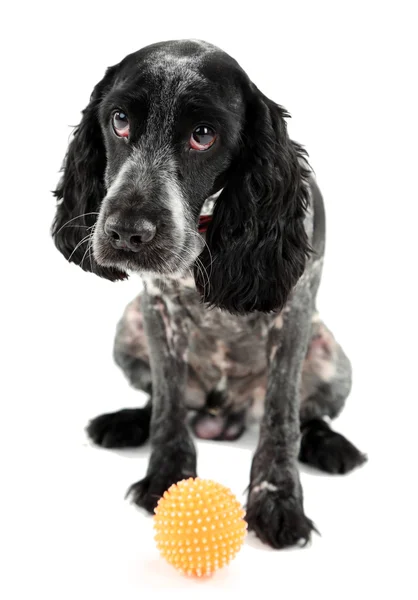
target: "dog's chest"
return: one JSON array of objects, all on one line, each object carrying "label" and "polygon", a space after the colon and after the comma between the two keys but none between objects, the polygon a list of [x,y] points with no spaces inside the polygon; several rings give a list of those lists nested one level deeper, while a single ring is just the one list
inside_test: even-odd
[{"label": "dog's chest", "polygon": [[183,286],[177,290],[176,303],[186,318],[189,338],[189,360],[191,364],[198,361],[206,368],[213,368],[218,374],[224,374],[230,377],[242,377],[252,374],[260,373],[266,366],[266,348],[269,317],[260,313],[255,313],[248,315],[232,315],[219,309],[209,309],[200,303],[200,297],[193,287]]}]

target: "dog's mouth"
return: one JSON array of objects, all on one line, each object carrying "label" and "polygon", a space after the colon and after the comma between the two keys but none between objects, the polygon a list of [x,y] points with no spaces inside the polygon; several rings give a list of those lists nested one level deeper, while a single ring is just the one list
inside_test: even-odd
[{"label": "dog's mouth", "polygon": [[149,244],[143,244],[135,251],[125,247],[115,248],[109,239],[104,233],[95,235],[93,243],[93,252],[95,259],[100,266],[120,270],[126,273],[135,272],[142,274],[154,274],[159,276],[178,277],[186,276],[192,271],[194,263],[204,248],[204,237],[212,217],[211,215],[201,215],[197,224],[196,231],[199,235],[187,235],[180,246],[174,232],[166,232],[165,235],[160,235]]},{"label": "dog's mouth", "polygon": [[186,228],[184,234],[173,225],[167,225],[158,228],[154,239],[149,243],[141,244],[135,251],[119,243],[117,248],[104,232],[105,214],[100,214],[93,240],[93,254],[97,263],[102,267],[112,268],[126,273],[135,272],[142,274],[154,274],[159,276],[180,277],[189,275],[205,245],[205,236],[213,216],[214,204],[222,189],[215,194],[208,197],[202,205],[199,217],[193,228]]}]

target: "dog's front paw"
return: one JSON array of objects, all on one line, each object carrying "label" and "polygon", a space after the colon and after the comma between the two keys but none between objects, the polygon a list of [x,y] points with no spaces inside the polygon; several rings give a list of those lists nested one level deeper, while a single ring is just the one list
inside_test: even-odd
[{"label": "dog's front paw", "polygon": [[162,471],[148,474],[145,478],[131,485],[127,492],[126,497],[130,499],[133,503],[151,513],[153,513],[158,501],[163,495],[166,490],[173,484],[185,479],[197,477],[196,472],[189,472],[183,471],[173,472],[169,474]]},{"label": "dog's front paw", "polygon": [[247,509],[246,519],[248,523],[248,529],[254,531],[261,541],[277,549],[288,547],[297,544],[305,544],[309,542],[312,531],[316,531],[314,524],[304,513],[302,500],[294,496],[281,493],[277,486],[264,482],[254,487],[250,493]]},{"label": "dog's front paw", "polygon": [[114,413],[104,414],[97,417],[91,420],[86,429],[87,434],[94,443],[105,448],[118,448],[137,447],[143,444],[149,436],[150,421],[151,411],[147,407],[139,409],[125,409]]},{"label": "dog's front paw", "polygon": [[155,443],[151,456],[146,477],[131,486],[125,496],[138,506],[152,513],[157,504],[159,499],[170,486],[184,479],[193,478],[197,476],[196,469],[196,452],[191,438],[186,429],[180,432],[179,438],[172,438],[169,443],[160,441],[159,445]]}]

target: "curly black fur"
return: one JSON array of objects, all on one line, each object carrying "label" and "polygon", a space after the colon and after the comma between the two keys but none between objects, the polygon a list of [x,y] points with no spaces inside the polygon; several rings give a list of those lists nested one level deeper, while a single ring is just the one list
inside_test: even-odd
[{"label": "curly black fur", "polygon": [[300,160],[305,154],[301,147],[289,139],[285,119],[288,115],[284,109],[267,98],[249,81],[247,89],[247,103],[246,118],[240,151],[223,192],[217,200],[212,220],[207,233],[207,246],[200,257],[211,277],[210,285],[205,287],[200,271],[196,270],[195,276],[204,301],[210,305],[224,308],[233,313],[246,313],[256,310],[264,312],[282,309],[291,290],[303,273],[310,249],[304,225],[304,218],[307,207],[308,193],[305,181],[308,175]]},{"label": "curly black fur", "polygon": [[58,201],[57,210],[52,227],[52,233],[56,246],[66,259],[95,274],[113,281],[127,278],[126,274],[117,269],[100,266],[96,261],[89,245],[89,235],[96,222],[101,202],[105,194],[104,183],[104,176],[106,164],[106,157],[102,134],[97,117],[97,111],[104,94],[110,85],[115,72],[115,68],[109,68],[101,82],[94,87],[88,106],[84,109],[81,122],[75,130],[63,164],[63,175],[54,193]]}]

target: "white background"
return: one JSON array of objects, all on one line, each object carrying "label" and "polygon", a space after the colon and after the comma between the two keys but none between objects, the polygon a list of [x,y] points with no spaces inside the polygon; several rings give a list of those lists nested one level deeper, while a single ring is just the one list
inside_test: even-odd
[{"label": "white background", "polygon": [[[1,465],[1,598],[101,599],[159,597],[239,597],[240,593],[278,598],[325,598],[416,597],[416,478],[417,356],[416,295],[417,160],[416,27],[412,2],[250,2],[137,2],[15,2],[2,11],[1,68],[1,303]],[[289,125],[291,135],[307,147],[327,204],[328,236],[326,264],[319,302],[322,315],[352,359],[356,381],[346,410],[334,426],[370,455],[368,465],[347,477],[329,477],[302,470],[306,510],[321,532],[307,549],[276,552],[265,548],[251,536],[233,565],[205,583],[186,580],[159,559],[153,543],[151,519],[122,499],[127,486],[144,475],[149,447],[135,452],[111,452],[90,447],[82,431],[88,418],[105,411],[137,405],[140,395],[129,388],[111,358],[114,327],[126,303],[139,291],[140,281],[110,284],[67,264],[54,248],[48,234],[55,206],[50,191],[55,186],[70,132],[106,67],[150,42],[187,37],[207,39],[235,56],[262,91],[286,107],[294,117]],[[230,486],[241,498],[247,483],[255,432],[250,432],[236,444],[199,443],[199,473]]]}]

